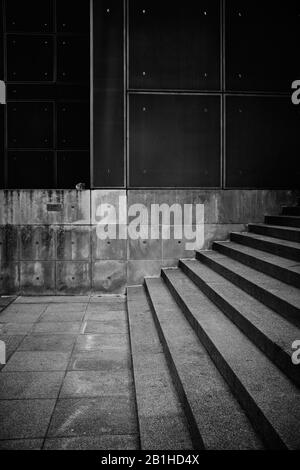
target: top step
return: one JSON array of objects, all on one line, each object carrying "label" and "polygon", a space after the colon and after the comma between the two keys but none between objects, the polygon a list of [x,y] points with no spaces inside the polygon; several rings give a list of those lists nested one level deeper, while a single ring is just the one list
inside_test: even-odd
[{"label": "top step", "polygon": [[295,216],[284,215],[280,216],[266,216],[265,219],[265,223],[267,224],[279,226],[295,227],[300,228],[300,216]]},{"label": "top step", "polygon": [[282,215],[289,216],[300,216],[300,204],[299,206],[295,206],[285,207],[282,208]]}]

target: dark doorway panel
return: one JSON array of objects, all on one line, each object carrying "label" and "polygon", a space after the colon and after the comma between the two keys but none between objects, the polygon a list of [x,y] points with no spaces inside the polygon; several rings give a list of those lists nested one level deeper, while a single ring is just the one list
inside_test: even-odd
[{"label": "dark doorway panel", "polygon": [[293,106],[289,97],[237,96],[227,96],[226,101],[226,181],[227,187],[270,188],[299,188],[300,174],[299,156],[300,152],[299,127],[300,117],[300,107]]},{"label": "dark doorway panel", "polygon": [[220,0],[190,0],[183,2],[175,2],[171,0],[130,0],[129,27],[129,41],[130,45],[129,56],[129,85],[131,89],[174,89],[197,90],[220,90],[221,84],[220,76],[221,70],[220,62],[221,58],[221,27]]},{"label": "dark doorway panel", "polygon": [[232,91],[288,92],[292,82],[300,76],[299,52],[296,50],[300,43],[300,13],[299,0],[292,0],[272,2],[257,0],[227,0],[226,5],[226,89]]},{"label": "dark doorway panel", "polygon": [[[2,176],[0,180],[1,187],[25,189],[30,188],[68,188],[71,183],[73,188],[80,182],[89,187],[90,179],[89,175],[90,161],[89,152],[90,142],[90,109],[89,105],[90,49],[89,35],[90,27],[90,0],[83,0],[73,3],[63,0],[1,0],[1,6],[4,12],[4,29],[2,39],[4,63],[3,77],[7,86],[7,103],[0,132],[5,128],[2,156]],[[61,154],[67,150],[67,162],[77,162],[67,168],[61,162]]]},{"label": "dark doorway panel", "polygon": [[125,183],[124,178],[125,159],[124,146],[124,129],[125,125],[124,104],[124,0],[107,0],[101,1],[94,0],[93,5],[93,110],[93,177],[92,186],[97,187],[123,187]]},{"label": "dark doorway panel", "polygon": [[218,187],[220,183],[220,109],[221,103],[220,96],[204,95],[181,95],[139,94],[130,96],[130,137],[130,187]]}]

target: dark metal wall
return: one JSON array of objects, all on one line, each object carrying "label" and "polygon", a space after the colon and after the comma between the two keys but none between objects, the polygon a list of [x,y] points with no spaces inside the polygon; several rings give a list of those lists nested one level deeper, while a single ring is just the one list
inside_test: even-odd
[{"label": "dark metal wall", "polygon": [[73,2],[71,9],[69,0],[2,0],[2,56],[1,79],[5,79],[7,86],[7,107],[1,106],[1,130],[4,134],[1,140],[1,187],[12,188],[72,188],[77,183],[82,182],[89,186],[90,161],[89,148],[90,137],[89,122],[89,79],[90,75],[89,46],[89,1],[83,0]]},{"label": "dark metal wall", "polygon": [[[293,106],[290,99],[292,82],[300,77],[300,67],[297,49],[300,37],[300,14],[299,1],[293,0],[281,1],[271,5],[268,1],[248,0],[192,0],[182,3],[169,0],[108,0],[94,3],[94,186],[145,188],[173,187],[232,188],[289,188],[298,187],[300,142],[297,136],[300,120],[300,107]],[[126,146],[121,121],[125,112],[127,144]],[[127,174],[122,174],[125,161],[127,165]],[[126,34],[126,41],[122,40],[123,29]]]}]

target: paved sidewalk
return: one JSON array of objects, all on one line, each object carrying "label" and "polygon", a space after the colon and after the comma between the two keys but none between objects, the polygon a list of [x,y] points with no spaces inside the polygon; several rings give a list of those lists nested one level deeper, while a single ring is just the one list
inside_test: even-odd
[{"label": "paved sidewalk", "polygon": [[0,340],[5,341],[7,349],[7,364],[0,369],[0,449],[138,449],[138,435],[128,331],[128,324],[125,297],[19,297],[0,313]]}]

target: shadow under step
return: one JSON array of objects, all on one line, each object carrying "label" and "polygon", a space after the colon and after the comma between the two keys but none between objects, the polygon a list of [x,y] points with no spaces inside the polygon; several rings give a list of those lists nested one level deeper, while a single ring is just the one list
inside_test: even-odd
[{"label": "shadow under step", "polygon": [[145,450],[166,450],[193,449],[192,442],[187,421],[171,377],[153,319],[144,287],[133,287],[127,289],[127,301],[131,344],[138,417],[140,434],[141,448]]},{"label": "shadow under step", "polygon": [[269,237],[257,234],[249,233],[234,233],[234,232],[230,234],[230,240],[234,242],[276,255],[277,256],[284,257],[288,259],[296,261],[300,261],[300,243],[286,241],[286,240]]},{"label": "shadow under step", "polygon": [[288,241],[300,243],[300,229],[296,228],[288,227],[283,227],[271,225],[263,224],[248,224],[248,228],[249,232],[267,236],[275,238],[283,239]]},{"label": "shadow under step", "polygon": [[206,351],[173,298],[163,280],[159,279],[146,279],[145,284],[148,293],[157,327],[177,388],[190,423],[193,424],[194,432],[198,431],[205,449],[223,450],[228,449],[260,449],[264,446],[253,429],[247,417]]},{"label": "shadow under step", "polygon": [[294,287],[289,286],[282,282],[230,258],[215,251],[206,251],[208,252],[196,251],[196,258],[210,268],[261,302],[298,327],[300,327],[300,290]]},{"label": "shadow under step", "polygon": [[283,215],[281,216],[266,216],[265,219],[265,223],[268,224],[277,226],[281,226],[294,227],[300,228],[300,215],[299,217],[295,216],[289,216]]},{"label": "shadow under step", "polygon": [[230,320],[234,322],[247,337],[258,347],[298,386],[300,386],[300,373],[299,368],[292,363],[292,345],[296,338],[300,338],[300,329],[292,325],[276,313],[208,267],[196,260],[189,261],[180,261],[180,267],[183,271],[201,290],[209,299],[215,303]]},{"label": "shadow under step", "polygon": [[179,268],[175,270],[163,270],[163,276],[169,288],[191,325],[235,395],[244,408],[257,432],[261,434],[267,446],[272,449],[300,449],[300,443],[300,393],[296,386],[235,326],[199,289]]},{"label": "shadow under step", "polygon": [[213,242],[213,249],[238,261],[246,265],[264,273],[281,281],[296,287],[300,288],[300,264],[297,264],[293,261],[249,247],[232,242]]}]

